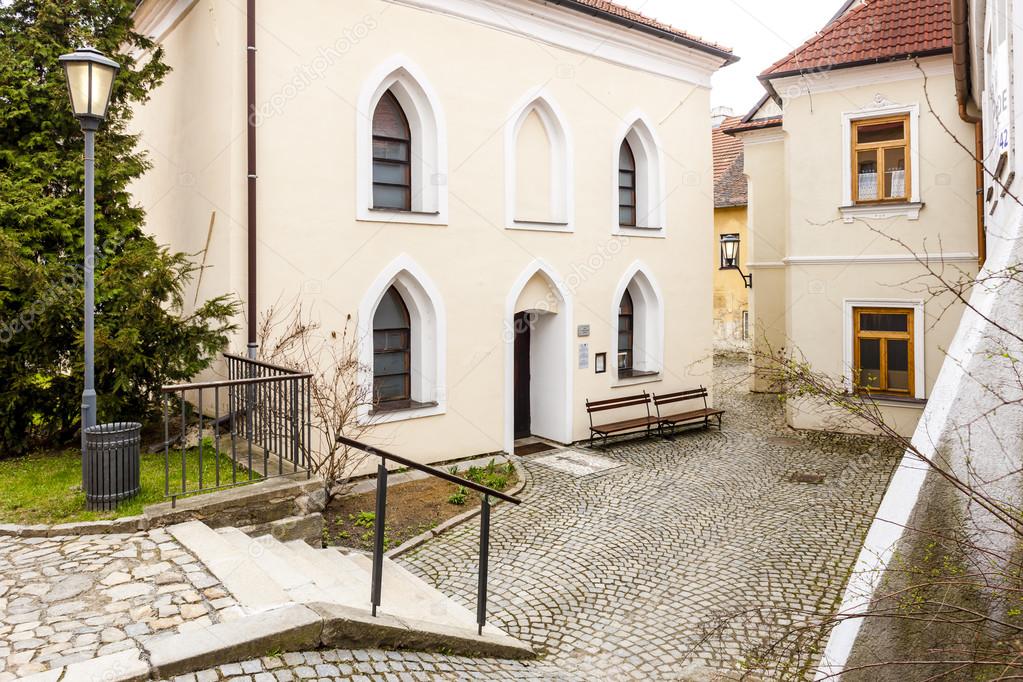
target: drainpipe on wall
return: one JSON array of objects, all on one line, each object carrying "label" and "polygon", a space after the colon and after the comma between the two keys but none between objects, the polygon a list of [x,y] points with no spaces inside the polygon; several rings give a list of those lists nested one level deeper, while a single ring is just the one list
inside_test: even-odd
[{"label": "drainpipe on wall", "polygon": [[971,111],[970,56],[969,9],[967,0],[951,0],[953,27],[953,64],[956,94],[959,107],[959,116],[963,121],[973,124],[975,129],[975,152],[978,255],[979,266],[983,267],[986,257],[986,240],[984,198],[983,133],[982,117]]},{"label": "drainpipe on wall", "polygon": [[247,122],[247,258],[248,262],[247,277],[248,281],[247,302],[248,326],[248,356],[255,360],[257,348],[258,307],[257,302],[257,207],[256,122],[256,33],[255,0],[247,0],[246,18],[247,22]]}]

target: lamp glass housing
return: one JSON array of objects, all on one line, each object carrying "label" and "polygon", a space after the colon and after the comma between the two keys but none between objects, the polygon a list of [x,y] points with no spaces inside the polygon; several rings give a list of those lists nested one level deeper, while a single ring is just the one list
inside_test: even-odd
[{"label": "lamp glass housing", "polygon": [[119,69],[119,65],[92,48],[85,47],[60,57],[60,61],[64,68],[73,111],[75,116],[80,119],[104,120],[110,100],[114,78]]},{"label": "lamp glass housing", "polygon": [[732,236],[726,236],[721,238],[722,264],[722,268],[732,268],[737,266],[737,256],[739,245],[739,239]]}]

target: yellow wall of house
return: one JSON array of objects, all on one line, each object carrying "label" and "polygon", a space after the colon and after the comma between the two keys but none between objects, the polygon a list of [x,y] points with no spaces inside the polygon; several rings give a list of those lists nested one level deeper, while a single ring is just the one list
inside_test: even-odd
[{"label": "yellow wall of house", "polygon": [[733,269],[724,270],[720,268],[721,260],[720,237],[726,234],[738,234],[740,241],[740,266],[744,273],[748,274],[747,208],[743,206],[725,208],[716,208],[714,212],[715,239],[712,257],[712,267],[714,271],[714,334],[715,348],[721,350],[739,350],[746,347],[743,325],[743,312],[748,310],[748,292],[740,273]]},{"label": "yellow wall of house", "polygon": [[[710,134],[693,135],[708,128],[710,60],[697,54],[691,58],[705,73],[701,83],[672,78],[458,18],[381,0],[302,0],[294,3],[259,1],[258,95],[260,108],[269,111],[259,122],[259,308],[299,301],[328,330],[340,330],[384,268],[403,253],[416,262],[440,290],[446,312],[446,413],[373,427],[371,440],[427,463],[504,449],[507,418],[506,364],[512,341],[505,309],[514,284],[537,259],[554,271],[573,300],[556,314],[572,314],[571,337],[563,350],[571,366],[568,402],[572,440],[589,435],[584,401],[644,391],[673,391],[711,384],[712,322],[712,182]],[[205,0],[196,4],[163,40],[171,73],[134,122],[156,168],[136,186],[136,196],[148,212],[148,228],[178,249],[203,250],[211,213],[217,216],[198,300],[227,291],[246,292],[244,8],[226,0]],[[447,131],[448,175],[449,218],[444,226],[356,219],[356,103],[372,71],[400,52],[426,76],[442,107]],[[541,86],[556,100],[571,138],[575,222],[571,233],[506,229],[504,126],[527,93]],[[632,112],[643,112],[661,142],[667,220],[663,237],[615,235],[616,160],[620,140]],[[594,353],[606,352],[612,368],[619,281],[638,262],[658,286],[663,304],[663,372],[642,380],[619,380],[615,371],[594,374]],[[624,34],[637,54],[682,54],[680,46],[601,23],[605,36]],[[582,14],[540,4],[535,7],[581,23],[595,21]],[[580,344],[587,344],[586,368],[578,367]],[[323,52],[329,48],[341,54],[324,65]],[[578,325],[590,325],[590,336],[577,338]],[[242,349],[245,335],[239,332],[233,348]],[[353,35],[339,51],[338,35]]]}]

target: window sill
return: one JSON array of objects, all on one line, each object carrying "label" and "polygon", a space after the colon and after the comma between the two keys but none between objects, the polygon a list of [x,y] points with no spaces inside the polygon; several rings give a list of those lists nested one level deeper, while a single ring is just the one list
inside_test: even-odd
[{"label": "window sill", "polygon": [[663,378],[659,372],[632,371],[630,374],[617,374],[616,381],[612,384],[612,388],[632,386],[644,384],[661,382]]},{"label": "window sill", "polygon": [[845,223],[852,223],[857,219],[887,219],[895,217],[904,217],[912,221],[918,220],[920,212],[925,204],[921,202],[899,202],[891,203],[878,202],[874,203],[863,203],[844,206],[840,206],[839,210]]},{"label": "window sill", "polygon": [[439,404],[435,401],[424,403],[411,400],[403,400],[383,403],[379,403],[371,409],[370,415],[374,415],[382,413],[389,413],[435,407]]},{"label": "window sill", "polygon": [[375,208],[371,207],[359,210],[356,220],[364,222],[374,222],[398,224],[419,224],[441,226],[447,226],[447,217],[438,211],[408,211],[392,209]]},{"label": "window sill", "polygon": [[371,408],[365,419],[360,421],[365,424],[372,425],[415,419],[443,414],[446,408],[437,402],[401,401],[390,404],[379,404]]},{"label": "window sill", "polygon": [[507,229],[527,231],[555,232],[562,233],[569,233],[574,231],[569,222],[551,221],[543,221],[521,220],[515,219],[508,224]]},{"label": "window sill", "polygon": [[927,399],[923,399],[912,397],[907,397],[885,394],[856,393],[852,396],[864,401],[869,400],[877,404],[900,407],[917,408],[924,408],[927,404]]},{"label": "window sill", "polygon": [[614,231],[614,234],[621,235],[642,237],[651,238],[666,238],[666,232],[664,227],[623,226],[619,224]]}]

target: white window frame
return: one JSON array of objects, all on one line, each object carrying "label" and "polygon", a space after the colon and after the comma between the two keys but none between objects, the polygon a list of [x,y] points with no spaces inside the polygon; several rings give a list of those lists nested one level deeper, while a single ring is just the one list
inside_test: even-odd
[{"label": "white window frame", "polygon": [[[532,91],[517,103],[508,117],[504,135],[505,141],[505,223],[507,229],[533,230],[559,232],[574,232],[574,173],[572,136],[560,107],[549,93],[541,89]],[[553,218],[549,223],[516,218],[517,203],[518,135],[522,126],[530,114],[535,111],[538,115],[550,142],[550,170],[551,188],[550,204]]]},{"label": "white window frame", "polygon": [[425,407],[396,410],[380,410],[372,414],[372,405],[359,406],[358,415],[360,423],[386,423],[442,414],[446,412],[446,315],[444,303],[439,290],[418,264],[407,255],[402,254],[383,269],[367,290],[360,304],[357,327],[360,363],[363,369],[361,382],[367,395],[372,396],[373,376],[373,321],[379,303],[392,285],[398,289],[409,311],[411,332],[411,399],[429,405]]},{"label": "white window frame", "polygon": [[[356,218],[361,221],[441,225],[448,223],[448,143],[444,113],[437,93],[424,76],[422,70],[403,55],[395,55],[379,65],[365,82],[359,97],[356,114]],[[388,89],[394,94],[408,119],[411,135],[412,211],[373,208],[372,120],[378,101]]]},{"label": "white window frame", "polygon": [[[661,288],[653,277],[649,268],[638,260],[629,267],[618,283],[612,301],[611,324],[611,366],[614,370],[613,377],[616,385],[622,386],[661,380],[663,371],[664,341],[664,297]],[[626,291],[630,292],[634,307],[633,370],[648,374],[633,377],[619,377],[617,373],[618,341],[618,323],[621,301]]]},{"label": "white window frame", "polygon": [[[845,223],[852,223],[856,218],[871,219],[884,219],[892,217],[903,216],[911,220],[917,220],[922,206],[921,200],[920,163],[920,105],[915,103],[907,105],[890,104],[842,113],[842,203],[840,209]],[[909,166],[912,174],[910,183],[911,195],[905,202],[893,203],[853,204],[852,187],[853,178],[852,137],[853,123],[878,118],[905,114],[909,115]]]},{"label": "white window frame", "polygon": [[[913,309],[914,374],[914,398],[918,400],[926,400],[925,333],[924,301],[919,299],[843,299],[843,361],[845,389],[851,394],[854,390],[854,308],[874,308]],[[876,399],[882,402],[889,398],[879,394]]]},{"label": "white window frame", "polygon": [[[612,234],[628,236],[663,238],[667,236],[667,216],[666,205],[663,148],[655,127],[643,113],[637,111],[629,114],[624,120],[630,122],[620,128],[615,136],[611,151],[612,163],[611,202],[612,210],[611,214]],[[625,140],[629,141],[636,163],[637,227],[627,227],[620,224],[619,170],[621,145]]]}]

